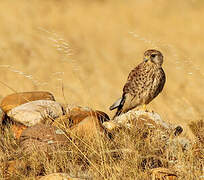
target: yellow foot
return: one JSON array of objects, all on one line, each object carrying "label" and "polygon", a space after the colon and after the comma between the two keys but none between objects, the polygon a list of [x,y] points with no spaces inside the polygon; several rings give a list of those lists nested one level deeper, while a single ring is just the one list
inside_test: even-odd
[{"label": "yellow foot", "polygon": [[142,110],[145,110],[143,111],[148,112],[146,104],[144,104],[142,108]]},{"label": "yellow foot", "polygon": [[144,110],[146,112],[150,112],[154,114],[155,112],[151,109],[148,110],[147,107],[146,103],[144,106],[143,104],[142,110]]},{"label": "yellow foot", "polygon": [[142,110],[146,112],[150,112],[154,113],[154,111],[149,109],[148,111],[147,106],[146,104],[143,105],[136,108],[136,111],[138,111]]}]

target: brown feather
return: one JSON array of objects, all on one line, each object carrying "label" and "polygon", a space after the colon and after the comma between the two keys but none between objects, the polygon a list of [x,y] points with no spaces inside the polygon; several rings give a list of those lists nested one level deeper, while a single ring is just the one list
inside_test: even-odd
[{"label": "brown feather", "polygon": [[[155,50],[149,50],[145,52],[144,56],[149,58],[148,62],[145,62],[145,61],[141,63],[130,72],[128,76],[127,81],[123,88],[123,93],[121,102],[123,102],[117,107],[117,111],[115,116],[117,116],[130,110],[138,106],[150,103],[163,89],[166,79],[165,74],[161,66],[163,62],[163,57],[161,53],[159,51]],[[158,56],[155,58],[150,55],[155,54]]]}]

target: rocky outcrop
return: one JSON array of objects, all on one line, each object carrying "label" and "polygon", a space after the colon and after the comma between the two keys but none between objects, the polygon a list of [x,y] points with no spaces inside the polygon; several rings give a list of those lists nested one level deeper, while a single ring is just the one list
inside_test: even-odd
[{"label": "rocky outcrop", "polygon": [[177,176],[175,171],[165,168],[155,168],[151,170],[152,178],[152,180],[177,180],[178,178],[178,176]]},{"label": "rocky outcrop", "polygon": [[159,114],[152,112],[147,112],[142,110],[138,110],[138,111],[133,110],[123,114],[108,122],[104,122],[103,125],[109,132],[113,132],[116,130],[124,127],[125,128],[129,128],[134,127],[138,129],[138,130],[146,128],[159,131],[168,133],[172,133],[176,136],[180,134],[183,130],[181,126],[176,125],[168,123],[162,120],[162,119]]},{"label": "rocky outcrop", "polygon": [[11,94],[5,97],[1,102],[0,107],[1,107],[0,112],[0,122],[1,126],[3,121],[4,123],[5,124],[9,124],[13,133],[14,137],[18,139],[20,136],[23,130],[29,126],[32,126],[36,124],[44,121],[47,119],[53,119],[62,115],[62,109],[59,103],[55,102],[55,98],[54,97],[50,92],[42,91],[34,91],[32,92],[23,92]]},{"label": "rocky outcrop", "polygon": [[93,110],[89,108],[77,106],[69,106],[65,108],[65,115],[60,117],[54,121],[53,125],[57,127],[59,127],[67,129],[70,134],[73,134],[78,136],[82,135],[84,136],[91,137],[89,136],[96,137],[94,136],[100,133],[105,133],[105,130],[103,126],[102,125],[103,122],[109,121],[109,119],[108,115],[101,111]]},{"label": "rocky outcrop", "polygon": [[54,148],[64,145],[68,142],[68,139],[65,134],[62,130],[56,127],[48,125],[42,124],[37,124],[37,125],[30,127],[24,130],[21,135],[20,140],[20,145],[23,151],[28,153],[32,153],[35,150],[46,151],[51,149],[54,150]]},{"label": "rocky outcrop", "polygon": [[[161,167],[166,167],[168,163],[174,166],[178,163],[177,162],[179,155],[179,150],[187,151],[192,145],[191,141],[181,135],[183,130],[181,126],[173,124],[163,121],[159,114],[152,112],[148,112],[140,110],[136,111],[133,110],[123,114],[108,122],[103,123],[104,128],[112,135],[113,139],[116,139],[116,142],[120,142],[124,137],[128,139],[127,135],[132,140],[130,140],[133,144],[131,145],[135,146],[133,142],[140,144],[145,144],[147,149],[143,148],[143,145],[137,145],[137,151],[139,151],[139,156],[141,156],[140,161],[140,166],[143,170],[156,168]],[[166,159],[172,159],[171,162],[166,160]],[[169,176],[168,174],[164,174],[165,177]],[[168,158],[166,156],[168,153]],[[165,159],[165,161],[160,160]]]},{"label": "rocky outcrop", "polygon": [[39,123],[43,123],[46,119],[50,119],[52,121],[58,117],[63,115],[63,113],[62,108],[60,104],[54,101],[48,100],[39,100],[35,101],[32,101],[21,105],[14,108],[10,110],[7,114],[12,121],[20,123],[26,126],[33,126]]},{"label": "rocky outcrop", "polygon": [[22,104],[24,104],[31,101],[42,100],[48,100],[55,101],[55,99],[53,95],[49,92],[41,91],[34,91],[32,92],[23,92],[11,94],[5,97],[1,102],[0,106],[5,113],[6,113],[10,110]]},{"label": "rocky outcrop", "polygon": [[[62,115],[55,119],[53,117],[53,122],[48,124],[43,124],[43,121],[39,122],[35,125],[34,123],[28,128],[21,131],[22,133],[20,137],[20,145],[24,150],[28,152],[33,152],[29,149],[37,148],[37,150],[41,149],[42,150],[46,150],[51,147],[58,145],[66,144],[70,139],[71,136],[81,136],[90,138],[91,137],[95,138],[97,135],[101,135],[105,134],[105,130],[101,123],[109,120],[108,115],[103,112],[99,111],[95,111],[89,108],[85,108],[78,106],[74,106],[65,109],[65,115]],[[29,107],[33,110],[29,111],[30,115],[26,116],[31,123],[32,118],[30,118],[34,109],[37,110],[31,106]],[[36,119],[41,119],[42,112],[36,116]],[[20,119],[22,123],[26,124],[22,121],[24,116],[19,116],[19,121]],[[28,107],[26,102],[26,104],[16,107],[19,108],[22,106]],[[39,101],[33,101],[28,104],[32,104]]]}]

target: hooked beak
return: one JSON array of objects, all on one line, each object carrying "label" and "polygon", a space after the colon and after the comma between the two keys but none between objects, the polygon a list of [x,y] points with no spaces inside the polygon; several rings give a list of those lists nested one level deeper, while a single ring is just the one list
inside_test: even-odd
[{"label": "hooked beak", "polygon": [[148,62],[149,58],[148,56],[144,56],[144,62]]},{"label": "hooked beak", "polygon": [[144,58],[144,62],[147,62],[148,60],[148,58]]}]

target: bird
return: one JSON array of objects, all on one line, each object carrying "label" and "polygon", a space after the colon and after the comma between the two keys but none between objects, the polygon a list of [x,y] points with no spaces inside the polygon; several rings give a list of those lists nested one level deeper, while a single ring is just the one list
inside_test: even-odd
[{"label": "bird", "polygon": [[130,72],[128,76],[127,81],[124,86],[123,89],[122,97],[117,100],[117,101],[108,109],[113,110],[117,108],[117,110],[113,118],[113,119],[118,116],[131,110],[139,106],[143,106],[145,109],[147,104],[148,104],[162,91],[166,81],[166,76],[164,71],[162,68],[163,60],[163,56],[161,52],[157,50],[153,49],[149,49],[144,52],[144,56],[143,61]]}]

